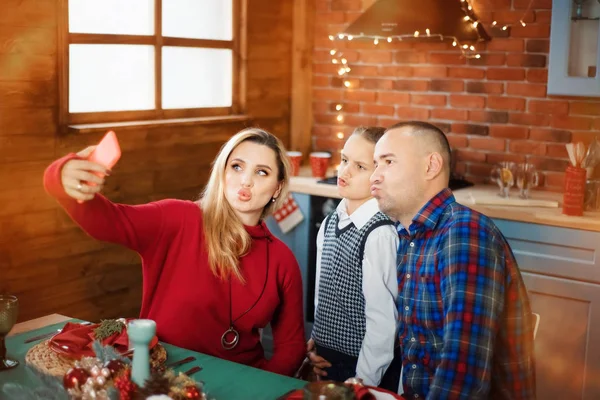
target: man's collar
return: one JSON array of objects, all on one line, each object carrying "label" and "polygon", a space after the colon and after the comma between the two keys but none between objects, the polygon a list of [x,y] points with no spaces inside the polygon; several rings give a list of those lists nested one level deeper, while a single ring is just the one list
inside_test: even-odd
[{"label": "man's collar", "polygon": [[426,229],[431,230],[435,227],[440,218],[447,206],[455,201],[452,191],[448,188],[445,188],[427,202],[415,216],[413,219],[413,224],[418,224],[423,225]]}]

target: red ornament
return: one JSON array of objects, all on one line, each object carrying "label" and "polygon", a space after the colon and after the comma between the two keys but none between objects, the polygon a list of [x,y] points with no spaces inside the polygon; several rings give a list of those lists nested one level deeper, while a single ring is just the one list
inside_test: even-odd
[{"label": "red ornament", "polygon": [[89,376],[88,372],[86,370],[79,368],[71,368],[66,373],[63,378],[63,384],[66,389],[76,388],[85,383]]},{"label": "red ornament", "polygon": [[104,364],[104,368],[106,368],[110,371],[113,376],[122,370],[125,365],[122,361],[115,359],[109,361]]},{"label": "red ornament", "polygon": [[120,394],[119,399],[124,400],[131,400],[134,394],[137,389],[137,387],[135,383],[131,381],[131,370],[127,367],[118,377],[114,379],[114,386],[118,389]]},{"label": "red ornament", "polygon": [[191,399],[199,399],[200,397],[200,393],[197,387],[195,386],[187,386],[185,389],[185,394],[186,398]]}]

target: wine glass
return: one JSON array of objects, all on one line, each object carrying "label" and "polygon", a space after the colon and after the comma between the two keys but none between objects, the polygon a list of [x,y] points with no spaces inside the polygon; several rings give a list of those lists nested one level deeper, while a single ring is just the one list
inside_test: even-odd
[{"label": "wine glass", "polygon": [[516,184],[520,191],[520,197],[524,199],[529,198],[529,192],[531,188],[538,186],[539,182],[539,175],[535,168],[533,164],[524,163],[518,165],[516,177]]},{"label": "wine glass", "polygon": [[505,162],[500,163],[493,168],[491,172],[491,180],[499,185],[500,191],[498,195],[505,198],[509,197],[510,188],[514,185],[515,181],[515,162]]},{"label": "wine glass", "polygon": [[19,363],[18,361],[6,358],[5,338],[16,322],[18,313],[18,301],[17,297],[9,295],[4,295],[0,294],[0,372],[16,367]]}]

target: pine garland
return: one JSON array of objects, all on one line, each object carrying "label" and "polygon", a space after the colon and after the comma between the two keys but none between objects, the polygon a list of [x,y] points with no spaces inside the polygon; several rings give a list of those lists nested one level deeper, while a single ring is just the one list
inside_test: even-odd
[{"label": "pine garland", "polygon": [[110,319],[106,320],[102,320],[98,327],[94,329],[95,339],[101,341],[115,334],[119,334],[126,328],[125,324],[121,321],[114,319]]}]

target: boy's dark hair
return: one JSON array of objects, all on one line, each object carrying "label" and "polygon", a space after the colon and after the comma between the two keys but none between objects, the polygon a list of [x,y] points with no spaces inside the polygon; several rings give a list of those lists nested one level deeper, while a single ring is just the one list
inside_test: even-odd
[{"label": "boy's dark hair", "polygon": [[370,126],[366,127],[362,126],[357,128],[353,131],[352,135],[359,135],[362,137],[375,144],[382,137],[386,130],[384,127]]}]

